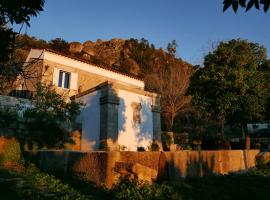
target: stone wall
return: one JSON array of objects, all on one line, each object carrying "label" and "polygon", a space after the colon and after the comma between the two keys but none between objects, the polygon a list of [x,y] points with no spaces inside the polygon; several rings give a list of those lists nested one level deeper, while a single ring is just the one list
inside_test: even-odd
[{"label": "stone wall", "polygon": [[251,168],[255,166],[255,157],[259,152],[259,150],[231,150],[209,151],[189,151],[167,152],[91,152],[69,151],[54,151],[39,151],[35,157],[42,169],[53,174],[59,175],[59,174],[75,176],[80,179],[95,183],[99,186],[104,185],[110,188],[117,179],[116,167],[120,164],[128,166],[138,164],[141,166],[145,166],[145,169],[152,169],[158,172],[158,178],[169,180],[178,180],[183,177],[204,176],[215,174],[226,174],[232,172],[239,172]]},{"label": "stone wall", "polygon": [[31,104],[30,100],[26,99],[19,98],[15,97],[0,95],[0,108],[17,108],[15,107],[19,105],[22,106],[29,107]]}]

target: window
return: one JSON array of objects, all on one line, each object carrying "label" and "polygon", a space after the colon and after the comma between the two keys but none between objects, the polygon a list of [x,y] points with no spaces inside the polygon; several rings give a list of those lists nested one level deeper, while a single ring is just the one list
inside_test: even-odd
[{"label": "window", "polygon": [[71,74],[68,72],[67,72],[60,70],[59,72],[58,83],[58,87],[60,87],[68,89],[70,88],[70,78]]}]

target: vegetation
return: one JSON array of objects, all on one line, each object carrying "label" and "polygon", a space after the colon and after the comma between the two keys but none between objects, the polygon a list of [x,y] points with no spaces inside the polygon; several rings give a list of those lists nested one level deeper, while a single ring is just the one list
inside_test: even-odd
[{"label": "vegetation", "polygon": [[231,6],[235,13],[237,12],[239,5],[243,8],[247,9],[245,10],[247,11],[254,7],[258,10],[260,9],[260,6],[262,6],[264,10],[264,12],[267,12],[269,9],[270,4],[270,0],[248,0],[250,1],[242,0],[224,0],[223,3],[224,4],[223,11],[227,10]]},{"label": "vegetation", "polygon": [[71,187],[55,177],[42,172],[32,165],[29,165],[27,168],[20,172],[18,171],[7,170],[0,167],[0,174],[1,178],[0,187],[0,193],[1,199],[25,199],[29,200],[42,199],[52,199],[79,200],[94,199],[83,195]]},{"label": "vegetation", "polygon": [[10,26],[11,23],[11,27],[14,23],[15,24],[23,26],[23,25],[30,26],[29,22],[31,16],[37,16],[38,13],[43,10],[44,0],[19,1],[14,1],[4,0],[0,2],[0,94],[7,93],[11,88],[18,75],[24,76],[24,68],[22,63],[17,62],[16,58],[14,58],[15,39],[17,34],[13,30]]},{"label": "vegetation", "polygon": [[243,174],[232,174],[221,176],[212,176],[200,178],[189,178],[175,182],[169,182],[155,183],[151,185],[144,182],[139,182],[133,179],[129,180],[125,178],[120,179],[118,183],[110,190],[108,190],[101,188],[97,188],[90,184],[77,182],[69,180],[62,181],[37,169],[34,165],[28,164],[22,172],[0,168],[1,183],[0,181],[0,192],[1,198],[16,199],[112,199],[119,200],[123,199],[127,200],[131,199],[136,200],[144,199],[148,200],[161,199],[190,199],[194,200],[199,199],[222,199],[268,199],[270,196],[269,188],[270,180],[270,169],[257,169],[251,170]]},{"label": "vegetation", "polygon": [[65,96],[62,96],[54,91],[52,87],[42,85],[38,85],[36,93],[32,99],[33,107],[29,108],[24,111],[24,117],[26,129],[26,135],[24,135],[25,141],[31,142],[31,143],[35,142],[41,147],[53,148],[58,147],[63,147],[64,141],[68,139],[68,131],[72,123],[77,115],[80,111],[80,104],[74,101],[73,100],[67,103],[65,100]]},{"label": "vegetation", "polygon": [[162,111],[162,115],[164,122],[164,130],[173,131],[175,118],[179,115],[184,113],[190,108],[189,103],[190,105],[191,96],[187,96],[186,93],[189,83],[190,76],[192,75],[193,71],[190,65],[180,59],[177,59],[175,55],[176,51],[176,42],[168,43],[168,53],[163,53],[163,55],[161,51],[158,60],[155,64],[155,68],[148,74],[147,73],[145,77],[146,85],[146,89],[159,93],[161,96],[160,102]]},{"label": "vegetation", "polygon": [[267,63],[266,49],[260,45],[243,40],[238,39],[220,43],[216,49],[205,57],[204,64],[204,68],[199,69],[191,78],[188,94],[193,96],[192,103],[200,109],[210,114],[210,117],[219,121],[222,127],[221,132],[224,133],[224,125],[225,121],[231,124],[241,124],[243,129],[247,134],[246,125],[249,122],[255,122],[264,119],[267,99],[269,96],[269,83],[268,72],[263,69]]}]

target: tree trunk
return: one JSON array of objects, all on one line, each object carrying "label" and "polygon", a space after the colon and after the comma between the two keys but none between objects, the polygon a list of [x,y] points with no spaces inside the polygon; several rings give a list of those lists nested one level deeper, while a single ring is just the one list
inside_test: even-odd
[{"label": "tree trunk", "polygon": [[244,135],[245,141],[245,149],[248,150],[250,149],[250,136],[248,132],[246,123],[243,123],[242,126],[242,134]]},{"label": "tree trunk", "polygon": [[223,139],[224,136],[224,125],[225,121],[226,120],[222,119],[220,121],[221,125],[220,123],[221,127],[221,135]]}]

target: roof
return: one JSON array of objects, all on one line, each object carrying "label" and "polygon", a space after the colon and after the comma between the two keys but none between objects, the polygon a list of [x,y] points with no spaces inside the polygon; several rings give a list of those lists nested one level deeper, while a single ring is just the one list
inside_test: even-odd
[{"label": "roof", "polygon": [[92,65],[96,67],[100,68],[116,73],[129,77],[135,79],[142,81],[143,81],[143,79],[126,73],[120,72],[109,67],[103,66],[101,66],[94,64],[91,62],[81,58],[75,57],[77,56],[67,55],[62,53],[51,49],[45,49],[45,51],[56,54],[62,56],[78,61],[88,64]]},{"label": "roof", "polygon": [[124,85],[120,83],[113,82],[107,81],[105,81],[89,89],[77,94],[77,95],[72,96],[71,99],[74,99],[79,98],[83,96],[87,95],[93,92],[109,85],[113,86],[112,87],[112,88],[116,88],[124,90],[127,90],[136,93],[146,96],[151,96],[151,97],[159,95],[157,93],[146,91],[142,89],[137,88],[133,88],[127,87]]}]

